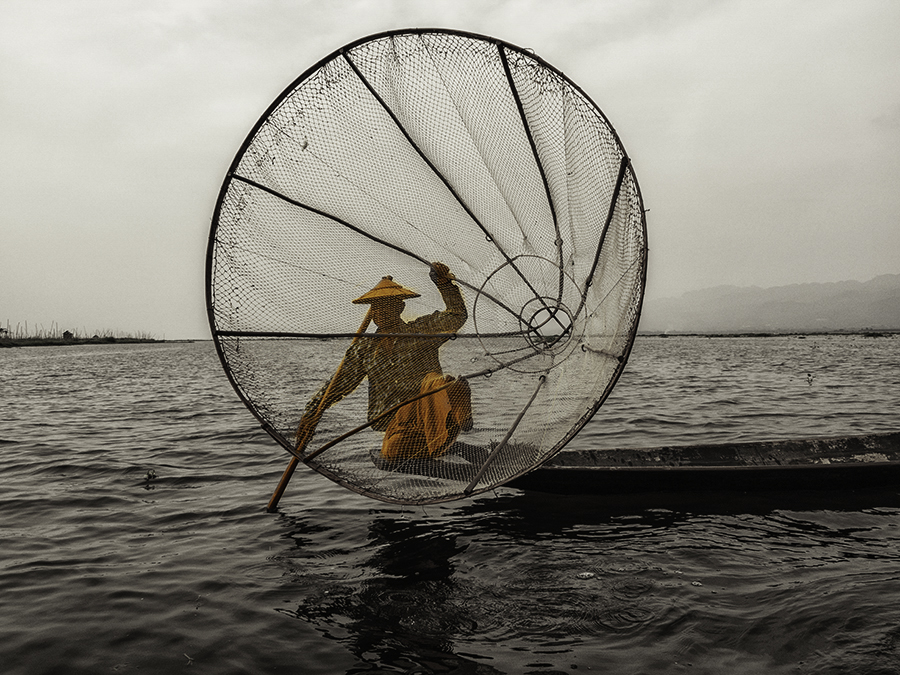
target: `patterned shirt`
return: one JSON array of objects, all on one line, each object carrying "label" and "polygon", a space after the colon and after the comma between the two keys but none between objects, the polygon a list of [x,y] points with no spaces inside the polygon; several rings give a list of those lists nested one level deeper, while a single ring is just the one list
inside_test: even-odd
[{"label": "patterned shirt", "polygon": [[[322,409],[327,409],[355,390],[364,378],[368,377],[368,420],[370,421],[386,410],[419,394],[423,378],[429,373],[442,373],[438,353],[440,347],[463,326],[468,316],[464,301],[458,287],[450,281],[437,285],[446,306],[444,310],[420,317],[408,323],[401,320],[399,327],[392,330],[389,337],[377,337],[381,330],[371,334],[363,334],[347,351],[342,365]],[[307,404],[304,417],[315,414],[321,399],[330,385],[327,381]],[[382,431],[388,426],[392,416],[387,416],[371,426]]]}]

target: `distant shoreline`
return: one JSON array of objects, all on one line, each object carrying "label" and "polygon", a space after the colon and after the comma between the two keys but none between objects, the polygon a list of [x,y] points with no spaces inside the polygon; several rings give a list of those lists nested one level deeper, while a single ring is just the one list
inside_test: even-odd
[{"label": "distant shoreline", "polygon": [[33,346],[65,346],[111,344],[144,344],[172,342],[193,342],[193,340],[163,340],[148,338],[114,337],[77,338],[0,338],[0,348],[24,347]]},{"label": "distant shoreline", "polygon": [[858,330],[780,331],[712,332],[684,332],[638,331],[637,337],[694,337],[717,338],[750,338],[840,336],[887,337],[885,336],[900,334],[900,329],[862,329]]},{"label": "distant shoreline", "polygon": [[[710,338],[750,338],[795,337],[800,338],[822,336],[848,336],[852,335],[875,338],[884,337],[900,334],[900,329],[867,330],[856,330],[810,331],[757,331],[735,332],[678,332],[638,331],[636,338],[668,338],[687,337]],[[110,336],[106,337],[78,338],[0,338],[0,349],[5,348],[37,346],[62,346],[120,344],[163,344],[192,343],[210,340],[208,339],[178,339],[174,340]]]}]

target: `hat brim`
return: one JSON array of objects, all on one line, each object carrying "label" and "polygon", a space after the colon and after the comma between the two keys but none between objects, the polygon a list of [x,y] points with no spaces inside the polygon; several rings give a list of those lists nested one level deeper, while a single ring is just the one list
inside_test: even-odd
[{"label": "hat brim", "polygon": [[371,304],[375,302],[390,300],[404,300],[421,296],[420,294],[404,289],[402,290],[390,288],[388,289],[374,289],[356,299],[352,300],[352,304]]}]

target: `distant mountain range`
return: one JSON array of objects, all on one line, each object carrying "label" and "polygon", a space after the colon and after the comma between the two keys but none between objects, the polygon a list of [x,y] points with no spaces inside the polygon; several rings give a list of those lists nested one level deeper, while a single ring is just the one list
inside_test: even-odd
[{"label": "distant mountain range", "polygon": [[639,328],[644,333],[684,332],[691,333],[799,332],[876,330],[900,330],[900,274],[879,276],[867,282],[849,281],[830,283],[799,284],[769,288],[722,286],[685,293],[680,297],[645,301]]}]

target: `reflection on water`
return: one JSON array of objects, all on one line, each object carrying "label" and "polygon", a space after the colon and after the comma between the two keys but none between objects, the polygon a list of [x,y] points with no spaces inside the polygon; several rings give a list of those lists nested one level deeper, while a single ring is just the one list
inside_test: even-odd
[{"label": "reflection on water", "polygon": [[[492,555],[472,566],[469,548],[478,544],[460,542],[462,537],[440,521],[381,518],[370,523],[366,558],[352,565],[362,578],[330,579],[308,574],[309,561],[287,563],[292,575],[307,590],[298,608],[281,612],[324,629],[346,645],[361,663],[406,672],[510,672],[491,665],[498,653],[520,642],[525,653],[532,651],[524,645],[533,640],[543,652],[566,653],[590,636],[633,629],[651,619],[653,610],[638,604],[653,582],[628,575],[607,578],[599,565],[576,553],[568,553],[565,560],[536,560],[518,553],[527,542],[500,537],[510,551],[501,561],[496,557],[498,541],[491,544]],[[501,536],[475,528],[464,540]],[[495,523],[481,523],[509,528],[507,519],[497,518]],[[302,538],[303,526],[290,535]],[[508,656],[500,660],[499,666],[507,665]],[[538,666],[532,657],[525,665]]]},{"label": "reflection on water", "polygon": [[[892,594],[900,589],[900,539],[895,527],[900,511],[900,494],[895,491],[854,493],[836,501],[815,493],[744,497],[657,495],[654,501],[562,497],[549,502],[542,495],[510,493],[468,504],[400,515],[384,512],[370,519],[364,544],[338,540],[315,513],[280,520],[296,545],[276,560],[291,580],[287,590],[301,598],[281,613],[318,628],[355,655],[354,672],[493,673],[552,672],[591,667],[606,672],[665,672],[690,665],[700,672],[826,672],[833,661],[841,669],[856,662],[851,654],[825,656],[820,647],[838,631],[851,630],[858,639],[890,638],[892,626],[881,622],[885,612],[900,621],[900,612],[888,597],[866,599],[881,612],[848,626],[844,621],[819,619],[852,611],[861,599],[850,586]],[[862,662],[900,664],[900,652],[892,649]],[[326,550],[310,546],[310,539],[336,541]]]},{"label": "reflection on water", "polygon": [[[449,672],[472,660],[454,653],[453,643],[458,637],[475,633],[479,629],[469,610],[470,599],[463,597],[461,585],[454,581],[454,558],[465,551],[466,547],[457,544],[456,537],[443,530],[405,519],[381,518],[370,523],[366,548],[369,558],[353,565],[363,578],[348,582],[311,578],[304,572],[309,566],[304,563],[290,571],[310,589],[296,609],[279,611],[326,629],[333,635],[341,635],[346,646],[361,662],[399,668],[401,672]],[[291,537],[302,536],[303,527],[292,532]],[[473,672],[497,672],[491,668]]]}]

